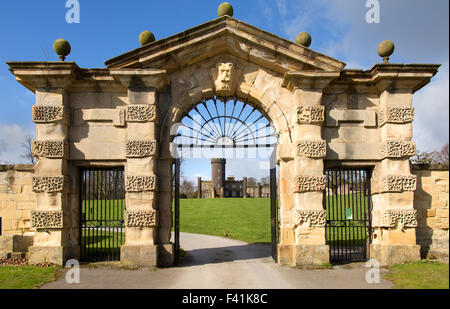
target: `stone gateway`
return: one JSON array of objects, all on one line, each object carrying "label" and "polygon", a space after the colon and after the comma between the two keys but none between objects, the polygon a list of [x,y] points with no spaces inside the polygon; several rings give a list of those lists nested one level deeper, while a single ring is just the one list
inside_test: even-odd
[{"label": "stone gateway", "polygon": [[31,219],[35,232],[32,246],[28,251],[30,263],[50,262],[62,265],[68,260],[80,258],[81,217],[80,171],[89,168],[124,168],[125,212],[125,244],[121,247],[120,258],[123,265],[144,266],[171,266],[174,262],[174,246],[171,241],[173,182],[173,158],[170,151],[173,138],[171,130],[193,106],[217,96],[237,98],[254,106],[269,120],[278,133],[277,149],[279,218],[278,263],[288,265],[322,264],[330,261],[325,229],[327,219],[323,203],[327,180],[324,169],[354,167],[370,169],[372,211],[370,257],[376,259],[383,265],[420,259],[420,246],[416,244],[417,214],[413,207],[417,178],[411,172],[409,157],[415,155],[415,145],[412,141],[414,112],[412,105],[413,94],[429,83],[440,65],[380,63],[365,71],[345,68],[345,63],[261,30],[229,16],[224,16],[176,35],[156,41],[107,61],[106,68],[96,69],[79,68],[75,62],[8,62],[11,71],[20,83],[36,94],[36,105],[32,108],[37,140],[33,145],[33,152],[38,158],[32,180],[32,189],[36,197]]}]

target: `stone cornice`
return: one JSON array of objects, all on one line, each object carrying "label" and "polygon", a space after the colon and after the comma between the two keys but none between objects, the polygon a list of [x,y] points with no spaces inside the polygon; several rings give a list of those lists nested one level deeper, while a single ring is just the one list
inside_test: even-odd
[{"label": "stone cornice", "polygon": [[411,164],[411,169],[414,170],[426,170],[443,171],[449,171],[449,165],[447,164]]},{"label": "stone cornice", "polygon": [[388,89],[394,91],[402,91],[414,93],[430,82],[431,78],[437,74],[440,64],[376,64],[371,69],[366,71],[362,70],[343,70],[340,77],[331,83],[329,87],[336,88],[351,88],[357,91],[369,91],[369,88],[378,93]]},{"label": "stone cornice", "polygon": [[154,89],[160,90],[164,88],[170,84],[170,80],[165,70],[143,69],[111,69],[110,74],[125,87],[128,89],[137,89],[141,88]]},{"label": "stone cornice", "polygon": [[77,76],[80,69],[74,62],[7,62],[9,69],[16,77],[17,81],[33,92],[40,89],[66,89],[78,78]]},{"label": "stone cornice", "polygon": [[330,84],[333,80],[337,79],[340,75],[340,71],[303,71],[301,72],[289,72],[285,74],[282,86],[290,90],[290,91],[294,91],[297,89],[307,89],[322,90]]}]

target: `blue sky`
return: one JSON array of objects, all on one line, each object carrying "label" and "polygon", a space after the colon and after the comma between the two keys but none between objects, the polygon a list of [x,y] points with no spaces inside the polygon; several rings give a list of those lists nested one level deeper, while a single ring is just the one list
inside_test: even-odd
[{"label": "blue sky", "polygon": [[[443,67],[430,85],[416,94],[413,103],[416,110],[416,121],[414,125],[415,139],[420,150],[436,150],[448,143],[449,69],[449,0],[379,0],[381,12],[380,24],[368,24],[365,20],[367,0],[228,0],[233,5],[235,18],[293,41],[298,33],[306,30],[313,36],[312,49],[346,62],[348,68],[368,69],[380,61],[376,49],[379,42],[388,38],[396,43],[396,52],[391,58],[392,63],[441,63]],[[8,70],[7,61],[54,61],[58,59],[52,49],[53,40],[64,37],[72,44],[72,51],[67,60],[74,61],[81,67],[103,67],[106,60],[138,47],[138,35],[144,30],[151,30],[159,40],[213,19],[217,17],[217,7],[223,1],[209,0],[169,0],[165,1],[147,0],[114,1],[108,0],[79,0],[81,8],[81,22],[77,24],[66,24],[66,0],[16,1],[0,1],[0,24],[2,43],[0,50],[0,163],[22,163],[20,142],[25,134],[34,134],[34,125],[31,120],[31,108],[35,101],[32,93],[18,83]],[[257,160],[241,160],[229,165],[228,174],[240,178],[247,175],[248,166],[258,166]],[[209,178],[209,165],[191,161],[183,169],[183,173],[193,176],[198,175]],[[268,172],[255,168],[254,173],[257,177],[267,176]]]}]

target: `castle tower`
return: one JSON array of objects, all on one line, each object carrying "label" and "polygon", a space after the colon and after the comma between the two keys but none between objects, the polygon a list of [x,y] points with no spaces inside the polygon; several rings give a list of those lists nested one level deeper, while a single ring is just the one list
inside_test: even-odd
[{"label": "castle tower", "polygon": [[201,177],[198,177],[197,180],[197,198],[202,198],[203,194],[202,196],[202,181]]},{"label": "castle tower", "polygon": [[226,159],[212,159],[211,161],[212,183],[213,189],[215,192],[215,197],[220,197],[222,198],[226,196],[224,196],[225,188],[225,173]]}]

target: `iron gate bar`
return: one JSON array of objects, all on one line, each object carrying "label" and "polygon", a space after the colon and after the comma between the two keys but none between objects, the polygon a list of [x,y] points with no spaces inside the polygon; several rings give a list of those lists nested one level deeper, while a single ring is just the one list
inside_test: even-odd
[{"label": "iron gate bar", "polygon": [[224,148],[235,148],[233,149],[240,148],[269,148],[277,146],[277,144],[268,144],[248,145],[205,145],[185,144],[178,144],[174,143],[174,145],[178,148],[205,149],[210,149],[219,148],[217,149]]},{"label": "iron gate bar", "polygon": [[326,169],[325,173],[328,178],[328,184],[326,190],[327,197],[323,199],[326,203],[327,217],[326,232],[327,242],[330,247],[330,261],[336,263],[360,261],[365,261],[368,257],[368,247],[370,243],[371,215],[370,171],[368,169],[356,168],[342,169],[344,168],[338,168],[334,169]]},{"label": "iron gate bar", "polygon": [[[175,138],[189,138],[199,142],[195,142],[192,144],[215,144],[222,138],[227,137],[235,143],[251,142],[256,145],[258,144],[257,140],[263,138],[256,135],[265,128],[270,127],[262,112],[257,108],[248,103],[247,100],[240,101],[236,98],[226,98],[214,96],[208,101],[202,100],[198,105],[192,105],[192,109],[188,112],[183,114],[182,124],[193,133],[190,137],[179,133]],[[253,125],[264,122],[265,126],[261,128],[253,128]],[[184,120],[191,119],[192,123],[198,125],[198,130]],[[194,118],[195,114],[198,114],[204,123],[202,124]],[[230,116],[230,109],[228,103],[233,105]],[[219,101],[223,103],[223,109],[219,102]],[[264,136],[264,138],[269,137],[272,135]],[[238,102],[242,105],[238,107]],[[179,142],[178,144],[187,144]],[[245,122],[249,121],[250,125]]]},{"label": "iron gate bar", "polygon": [[277,219],[278,221],[277,214],[277,191],[276,184],[277,180],[276,173],[276,168],[272,168],[270,171],[270,201],[271,223],[271,230],[272,252],[272,257],[277,263],[277,258],[278,228]]},{"label": "iron gate bar", "polygon": [[84,169],[80,169],[80,220],[80,249],[82,261],[100,261],[104,260],[111,261],[120,259],[120,247],[124,241],[124,222],[123,217],[125,193],[124,186],[123,168],[88,168]]},{"label": "iron gate bar", "polygon": [[174,230],[175,238],[175,263],[179,263],[180,253],[180,193],[180,168],[181,163],[180,159],[176,159],[175,162],[175,190],[174,194],[175,202],[174,200],[175,206],[175,232]]}]

